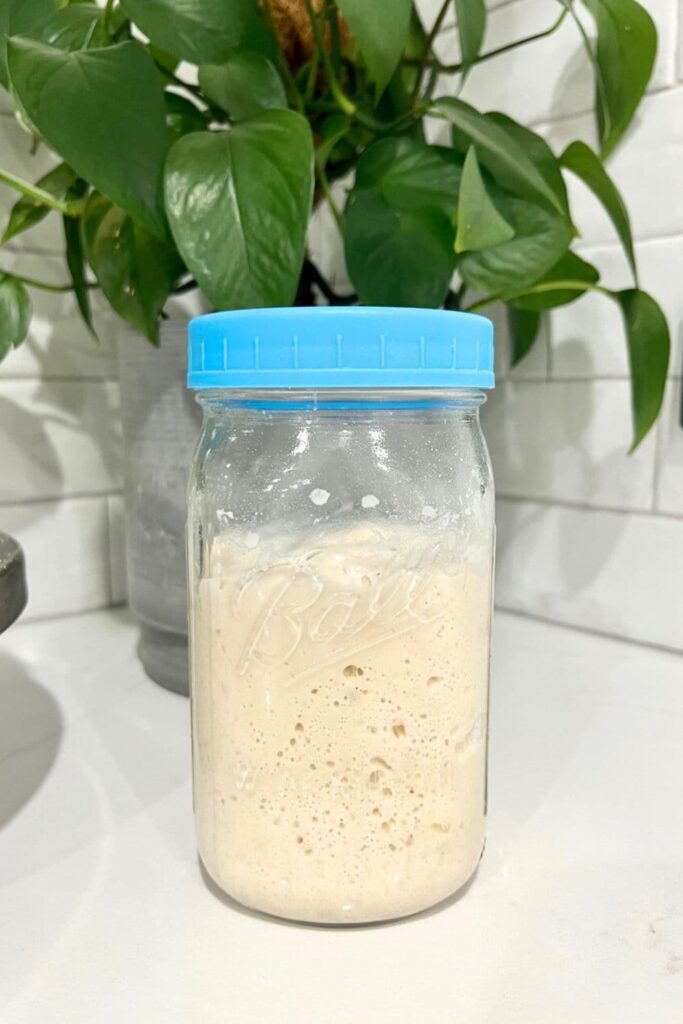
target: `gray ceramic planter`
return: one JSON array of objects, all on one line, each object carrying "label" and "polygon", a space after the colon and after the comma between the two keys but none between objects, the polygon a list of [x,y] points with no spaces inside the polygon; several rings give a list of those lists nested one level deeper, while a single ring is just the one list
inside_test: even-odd
[{"label": "gray ceramic planter", "polygon": [[185,386],[187,321],[170,320],[162,324],[158,350],[132,332],[122,332],[118,348],[125,455],[125,490],[127,553],[130,604],[141,623],[139,654],[144,667],[153,680],[178,693],[188,693],[188,673],[185,544],[186,492],[189,469],[200,427],[201,410]]},{"label": "gray ceramic planter", "polygon": [[7,629],[19,616],[25,607],[28,599],[23,551],[17,542],[6,534],[0,533],[0,633]]}]

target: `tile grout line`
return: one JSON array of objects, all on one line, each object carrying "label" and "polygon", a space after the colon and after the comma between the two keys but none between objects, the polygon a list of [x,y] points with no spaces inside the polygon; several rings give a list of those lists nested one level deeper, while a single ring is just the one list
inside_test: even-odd
[{"label": "tile grout line", "polygon": [[543,333],[543,338],[545,345],[545,374],[542,379],[544,383],[548,383],[552,378],[552,353],[550,317],[541,315],[539,328]]},{"label": "tile grout line", "polygon": [[29,627],[73,618],[79,616],[94,615],[113,611],[124,607],[130,609],[127,601],[93,606],[77,610],[34,615],[30,613],[22,615],[11,627],[16,630],[24,629]]},{"label": "tile grout line", "polygon": [[628,375],[622,375],[573,376],[545,378],[538,376],[518,376],[507,378],[506,382],[536,384],[545,384],[568,383],[570,384],[592,382],[624,382],[630,379]]},{"label": "tile grout line", "polygon": [[660,480],[663,457],[664,433],[664,424],[663,415],[667,397],[667,392],[669,385],[669,378],[665,382],[665,387],[662,405],[656,426],[653,482],[651,502],[651,512],[655,515],[658,511],[657,506]]},{"label": "tile grout line", "polygon": [[104,500],[105,512],[105,557],[106,565],[105,570],[108,600],[107,608],[113,606],[114,602],[113,558],[112,519],[109,496],[110,495],[106,495]]},{"label": "tile grout line", "polygon": [[99,492],[79,492],[71,494],[62,494],[54,496],[28,497],[17,499],[0,499],[0,511],[4,509],[19,508],[27,506],[48,505],[65,505],[71,502],[78,502],[102,499],[106,502],[109,496],[120,496],[124,493],[122,489],[114,489],[109,491]]},{"label": "tile grout line", "polygon": [[[535,130],[540,127],[547,126],[553,126],[576,118],[585,117],[594,113],[594,107],[591,106],[571,112],[543,118],[535,119],[528,123],[528,127]],[[676,81],[676,82],[654,87],[646,92],[644,98],[651,96],[659,96],[669,93],[674,93],[680,91],[683,86],[683,81]]]},{"label": "tile grout line", "polygon": [[565,620],[556,619],[548,616],[544,616],[506,605],[500,605],[494,601],[494,607],[496,611],[533,621],[548,624],[565,630],[579,632],[617,642],[658,651],[662,653],[683,657],[683,649],[657,643],[653,641],[642,640],[607,631],[600,630],[589,626],[572,623]]},{"label": "tile grout line", "polygon": [[64,263],[64,250],[55,248],[47,248],[36,244],[35,247],[29,244],[21,245],[14,245],[10,242],[3,247],[3,252],[14,257],[27,256],[37,256],[60,260]]},{"label": "tile grout line", "polygon": [[[577,239],[575,247],[583,252],[588,251],[610,254],[617,252],[623,252],[623,248],[618,240],[614,241],[600,241],[594,242]],[[683,241],[683,230],[679,230],[668,234],[661,234],[633,239],[636,245],[650,245],[660,241],[667,242]]]},{"label": "tile grout line", "polygon": [[662,520],[668,520],[674,523],[683,523],[683,516],[646,508],[623,507],[604,505],[594,505],[584,502],[573,502],[558,498],[552,498],[506,493],[498,489],[496,494],[497,500],[506,501],[518,504],[538,505],[547,508],[555,508],[572,511],[580,511],[594,513],[600,512],[629,517],[639,516],[647,519]]},{"label": "tile grout line", "polygon": [[[547,379],[537,376],[519,376],[500,378],[500,383],[551,384],[572,384],[600,382],[629,382],[631,378],[627,373],[619,375],[615,374],[579,375],[557,376]],[[667,380],[681,380],[682,376],[680,373],[667,374]]]},{"label": "tile grout line", "polygon": [[53,374],[44,375],[40,374],[18,374],[2,373],[0,376],[0,389],[3,383],[23,383],[27,382],[52,383],[97,384],[102,384],[119,383],[119,376],[76,376]]},{"label": "tile grout line", "polygon": [[[661,233],[654,235],[645,235],[639,236],[634,234],[633,240],[636,247],[640,244],[650,244],[662,241],[670,241],[683,238],[683,233],[680,229],[669,233]],[[577,251],[584,251],[589,248],[592,249],[620,249],[618,241],[612,242],[603,240],[593,241],[585,241],[577,240],[576,245]]]},{"label": "tile grout line", "polygon": [[[628,516],[637,515],[648,518],[665,519],[678,523],[683,517],[673,513],[663,512],[656,509],[605,505],[595,505],[584,502],[572,502],[564,499],[516,494],[498,489],[497,498],[504,501],[533,504],[549,507],[592,512],[603,512]],[[47,497],[37,497],[14,500],[0,500],[0,509],[39,505],[51,505],[102,499],[109,506],[109,497],[123,497],[122,488],[103,492],[80,492]]]},{"label": "tile grout line", "polygon": [[[587,626],[570,623],[494,602],[494,607],[497,612],[573,632],[581,633],[632,646],[654,650],[680,657],[683,655],[681,649],[648,641],[635,639],[606,631],[596,630]],[[105,606],[88,607],[80,610],[51,614],[22,617],[12,627],[17,630],[81,616],[88,616],[117,611],[124,609],[132,615],[132,611],[128,602],[124,601]]]}]

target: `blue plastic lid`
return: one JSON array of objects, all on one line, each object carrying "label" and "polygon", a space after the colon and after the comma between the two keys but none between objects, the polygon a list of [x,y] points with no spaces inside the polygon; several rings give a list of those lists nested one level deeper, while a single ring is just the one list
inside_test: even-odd
[{"label": "blue plastic lid", "polygon": [[190,388],[286,389],[365,388],[493,388],[493,325],[488,319],[474,314],[444,310],[350,306],[346,307],[296,307],[230,311],[203,315],[192,320],[189,327],[188,384]]}]

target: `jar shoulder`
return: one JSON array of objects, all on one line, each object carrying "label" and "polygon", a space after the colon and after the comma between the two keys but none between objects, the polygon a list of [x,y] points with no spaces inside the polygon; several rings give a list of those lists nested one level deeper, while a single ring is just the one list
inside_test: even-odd
[{"label": "jar shoulder", "polygon": [[191,509],[208,519],[215,513],[232,523],[246,526],[271,521],[288,522],[292,517],[312,521],[365,512],[408,521],[421,521],[427,518],[475,516],[485,526],[493,517],[493,482],[489,456],[477,417],[376,417],[353,422],[311,416],[296,418],[255,418],[237,422],[206,422],[195,460],[190,489]]}]

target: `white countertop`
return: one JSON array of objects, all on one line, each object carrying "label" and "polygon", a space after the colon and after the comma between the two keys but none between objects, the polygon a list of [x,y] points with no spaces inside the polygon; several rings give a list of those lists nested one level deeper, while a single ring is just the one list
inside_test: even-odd
[{"label": "white countertop", "polygon": [[495,629],[488,843],[478,877],[463,897],[440,910],[395,924],[343,930],[297,926],[261,918],[218,898],[204,883],[195,856],[191,812],[188,702],[148,682],[135,658],[136,631],[127,612],[115,611],[14,627],[0,639],[0,1016],[4,1024],[466,1024],[672,1024],[683,1021],[683,658],[499,613]]}]

